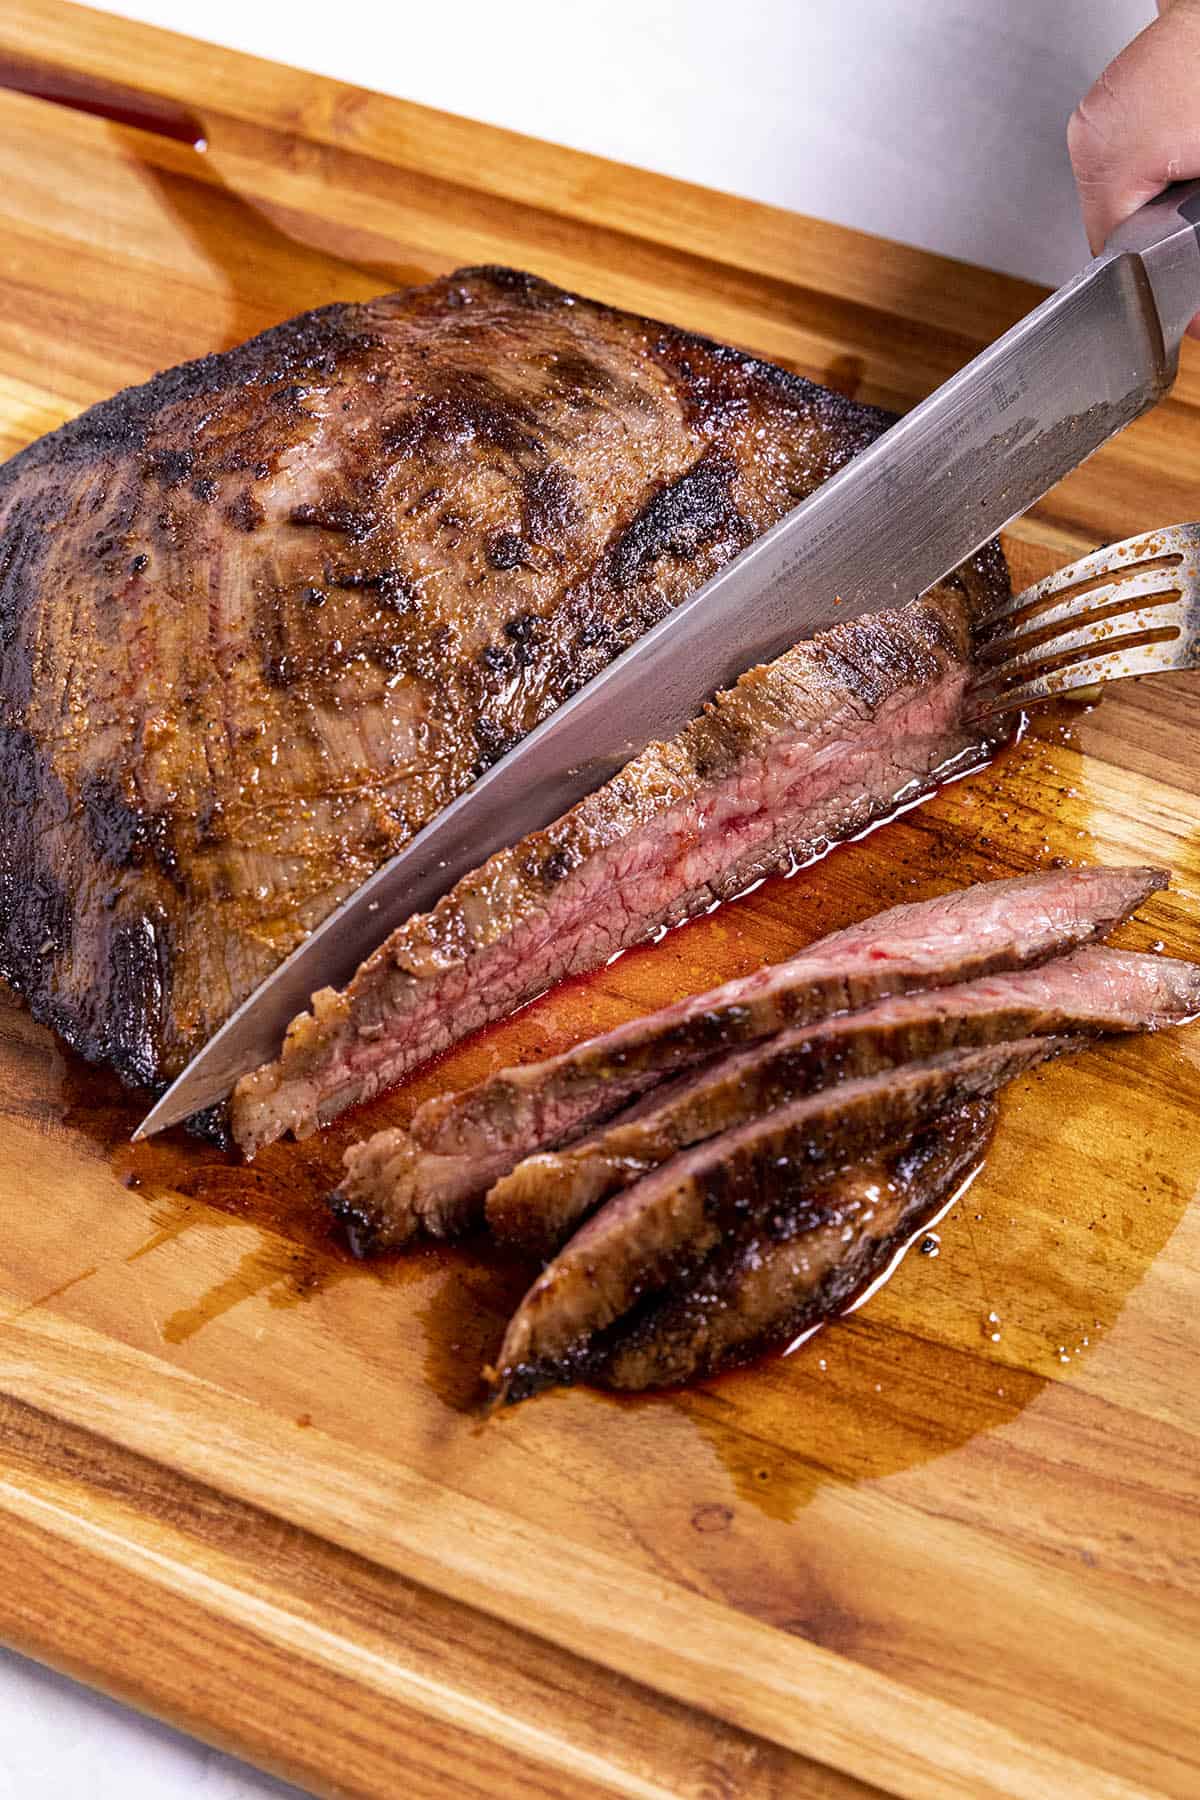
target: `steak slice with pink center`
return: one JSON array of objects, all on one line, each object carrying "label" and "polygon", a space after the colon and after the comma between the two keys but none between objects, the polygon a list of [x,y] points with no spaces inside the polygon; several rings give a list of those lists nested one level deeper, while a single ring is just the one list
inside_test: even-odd
[{"label": "steak slice with pink center", "polygon": [[608,1202],[577,1233],[535,1281],[510,1321],[491,1380],[501,1400],[519,1400],[547,1385],[574,1381],[586,1368],[591,1343],[645,1297],[686,1277],[730,1234],[804,1191],[914,1135],[945,1111],[991,1095],[1012,1077],[1073,1046],[1072,1040],[1049,1037],[951,1053],[917,1065],[844,1084],[803,1099],[685,1151]]},{"label": "steak slice with pink center", "polygon": [[392,1085],[416,1066],[478,1028],[506,1015],[567,975],[597,968],[618,952],[851,835],[985,754],[986,745],[959,717],[970,664],[970,613],[966,592],[945,589],[905,610],[847,623],[746,674],[669,743],[652,745],[550,827],[495,855],[425,914],[407,921],[363,964],[345,991],[322,990],[289,1028],[279,1059],[240,1080],[232,1106],[234,1135],[248,1152],[290,1131],[300,1136]]},{"label": "steak slice with pink center", "polygon": [[817,1026],[794,1028],[656,1088],[604,1127],[573,1145],[529,1157],[493,1186],[486,1198],[487,1225],[498,1239],[537,1255],[549,1256],[596,1206],[681,1150],[817,1089],[957,1049],[1041,1035],[1140,1031],[1182,1021],[1200,1012],[1200,967],[1168,958],[1091,947],[1044,966],[933,991],[890,998]]},{"label": "steak slice with pink center", "polygon": [[869,1004],[888,995],[940,987],[1040,963],[1102,936],[1168,880],[1161,870],[1134,867],[1063,870],[980,885],[926,901],[895,907],[820,941],[791,959],[631,1022],[547,1061],[501,1072],[461,1094],[435,1097],[417,1112],[407,1132],[388,1130],[351,1149],[337,1204],[363,1244],[397,1245],[422,1229],[441,1237],[480,1221],[479,1202],[487,1189],[531,1152],[577,1135],[662,1079],[729,1050]]},{"label": "steak slice with pink center", "polygon": [[[368,302],[327,305],[107,399],[0,464],[0,975],[81,1054],[153,1089],[172,1079],[257,985],[359,886],[514,744],[887,429],[890,417],[728,345],[567,292],[525,271],[470,267]],[[994,608],[1008,592],[1003,556],[991,544],[938,593],[970,595],[974,613]]]}]

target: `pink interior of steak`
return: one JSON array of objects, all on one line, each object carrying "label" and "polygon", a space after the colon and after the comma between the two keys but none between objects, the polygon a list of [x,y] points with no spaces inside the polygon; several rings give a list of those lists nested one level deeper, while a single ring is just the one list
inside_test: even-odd
[{"label": "pink interior of steak", "polygon": [[809,1092],[957,1048],[1053,1033],[1140,1030],[1193,1013],[1200,1002],[1200,968],[1170,959],[1090,947],[1044,966],[934,990],[893,996],[818,1024],[791,1028],[664,1082],[606,1123],[569,1146],[538,1150],[501,1177],[486,1195],[487,1224],[498,1238],[542,1254],[552,1253],[575,1224],[601,1202],[677,1151]]},{"label": "pink interior of steak", "polygon": [[[463,1092],[439,1094],[418,1109],[409,1130],[425,1151],[490,1157],[501,1148],[525,1153],[559,1139],[566,1130],[603,1116],[662,1076],[790,1026],[811,1026],[831,1013],[916,987],[942,986],[1035,964],[1101,936],[1166,881],[1163,871],[1135,868],[1066,870],[989,884],[890,910],[810,945],[795,957],[629,1021],[550,1060],[502,1070]],[[1172,1014],[1186,1008],[1190,977],[1185,964],[1165,974],[1158,958],[1154,980]],[[898,951],[911,966],[911,979],[891,986]],[[1108,999],[1120,1008],[1119,983]]]},{"label": "pink interior of steak", "polygon": [[[0,971],[74,1048],[140,1086],[167,1081],[299,942],[490,763],[877,435],[887,417],[739,351],[561,290],[523,271],[477,266],[367,303],[327,305],[104,401],[0,465]],[[994,600],[1003,587],[1003,559],[987,550],[962,575]]]},{"label": "pink interior of steak", "polygon": [[414,1066],[479,1027],[510,1012],[565,975],[597,967],[614,953],[737,892],[764,873],[813,854],[930,785],[945,766],[980,750],[957,725],[966,669],[956,661],[923,686],[902,686],[869,717],[844,718],[814,746],[812,724],[764,738],[725,778],[704,785],[657,815],[652,802],[634,830],[626,813],[611,837],[563,876],[550,902],[529,903],[518,885],[514,903],[510,870],[502,865],[496,883],[488,879],[500,857],[454,891],[469,934],[476,910],[485,909],[492,942],[454,960],[438,945],[432,955],[395,956],[382,981],[378,967],[361,1005],[340,996],[316,996],[313,1015],[295,1022],[282,1060],[240,1083],[233,1113],[238,1142],[250,1150],[290,1129],[301,1134],[398,1080]]}]

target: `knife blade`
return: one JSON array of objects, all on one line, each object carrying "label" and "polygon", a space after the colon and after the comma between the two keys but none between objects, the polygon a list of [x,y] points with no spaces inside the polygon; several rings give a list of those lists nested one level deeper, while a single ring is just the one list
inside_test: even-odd
[{"label": "knife blade", "polygon": [[1170,188],[1133,217],[1095,260],[861,453],[563,704],[425,827],[316,929],[234,1013],[167,1090],[133,1135],[147,1136],[223,1099],[241,1074],[276,1055],[289,1022],[322,986],[343,986],[366,956],[413,913],[428,910],[458,880],[496,851],[553,821],[654,739],[671,737],[739,675],[835,622],[911,601],[943,578],[1171,387],[1186,323],[1200,306],[1200,182]]}]

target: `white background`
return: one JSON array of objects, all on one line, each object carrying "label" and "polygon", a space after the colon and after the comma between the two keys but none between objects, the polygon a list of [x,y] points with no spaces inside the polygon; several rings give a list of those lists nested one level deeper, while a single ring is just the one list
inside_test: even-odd
[{"label": "white background", "polygon": [[[608,0],[600,6],[581,0],[325,0],[274,5],[244,0],[133,0],[113,10],[450,110],[1049,282],[1064,279],[1085,256],[1062,135],[1071,107],[1106,62],[1154,14],[1152,0]],[[292,1791],[0,1651],[0,1800],[266,1800]]]}]

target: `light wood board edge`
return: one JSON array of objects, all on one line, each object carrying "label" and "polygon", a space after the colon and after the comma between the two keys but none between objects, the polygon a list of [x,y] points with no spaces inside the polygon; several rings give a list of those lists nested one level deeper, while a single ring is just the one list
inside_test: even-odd
[{"label": "light wood board edge", "polygon": [[[1129,1796],[1134,1790],[826,1652],[600,1558],[577,1559],[528,1535],[510,1564],[511,1521],[309,1432],[299,1448],[284,1421],[104,1339],[45,1319],[4,1328],[11,1391],[104,1441],[151,1457],[195,1483],[214,1483],[384,1567],[400,1569],[486,1614],[532,1620],[545,1641],[585,1653],[697,1708],[882,1783],[890,1792],[918,1795]],[[824,226],[469,124],[49,0],[14,0],[1,34],[24,49],[122,80],[136,67],[140,79],[193,105],[198,72],[229,114],[257,124],[271,111],[275,129],[462,183],[478,183],[480,142],[491,143],[492,190],[531,206],[557,206],[563,215],[661,244],[661,206],[670,202],[672,236],[693,254],[796,284],[799,248],[813,286],[857,304],[907,310],[928,326],[955,328],[941,313],[931,266],[954,278],[958,321],[964,283],[979,295],[979,332],[990,336],[1036,296],[1019,285]],[[16,1482],[4,1520],[51,1545],[73,1512],[50,1499],[32,1519],[33,1491]],[[109,1540],[117,1568],[151,1582],[140,1521],[132,1514]],[[161,1564],[177,1604],[204,1606],[188,1585],[188,1558],[172,1554]],[[459,1553],[447,1567],[441,1535],[448,1524]],[[437,1534],[421,1521],[434,1506],[442,1513]],[[98,1538],[89,1551],[103,1565]]]},{"label": "light wood board edge", "polygon": [[879,1792],[727,1726],[451,1601],[213,1490],[18,1403],[0,1399],[0,1557],[20,1578],[0,1586],[0,1634],[17,1648],[236,1753],[250,1742],[263,1766],[322,1795],[369,1800],[401,1790],[416,1796],[534,1794],[560,1800],[615,1794],[637,1800],[700,1800],[717,1793],[749,1800],[869,1800]]},{"label": "light wood board edge", "polygon": [[601,1555],[550,1541],[527,1525],[313,1429],[304,1430],[163,1362],[41,1311],[0,1325],[0,1392],[210,1486],[495,1618],[517,1621],[551,1643],[766,1740],[909,1800],[1034,1800],[1154,1800],[1152,1792],[1091,1768],[827,1651]]}]

